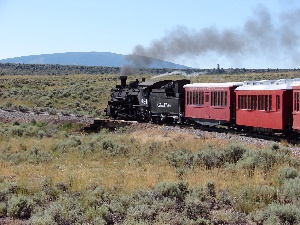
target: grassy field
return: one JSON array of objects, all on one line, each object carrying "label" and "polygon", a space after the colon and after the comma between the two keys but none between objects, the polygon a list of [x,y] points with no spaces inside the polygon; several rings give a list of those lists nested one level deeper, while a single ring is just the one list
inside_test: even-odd
[{"label": "grassy field", "polygon": [[[300,190],[299,159],[291,155],[288,145],[284,142],[265,145],[237,141],[233,143],[228,139],[222,139],[212,136],[202,136],[177,130],[168,130],[163,127],[150,126],[143,124],[121,129],[115,132],[104,130],[96,134],[79,133],[80,124],[64,123],[58,124],[32,121],[27,123],[14,122],[0,124],[0,217],[11,217],[37,224],[252,224],[260,223],[267,224],[298,224],[300,220]],[[2,108],[40,111],[67,112],[101,117],[109,96],[110,89],[119,83],[118,76],[75,75],[75,76],[0,76],[0,104]],[[292,72],[287,74],[262,74],[218,75],[191,77],[192,82],[215,82],[300,77]],[[131,77],[132,81],[140,77]]]},{"label": "grassy field", "polygon": [[[121,82],[119,80],[119,75],[76,75],[72,76],[0,76],[0,107],[6,109],[10,109],[42,111],[70,113],[74,113],[78,115],[103,116],[103,111],[110,97],[110,89]],[[300,71],[292,71],[284,73],[260,73],[238,74],[231,75],[229,74],[222,74],[193,76],[188,78],[193,82],[219,82],[240,81],[251,80],[274,79],[279,79],[300,77]],[[151,79],[150,75],[138,76],[128,76],[128,82],[137,79],[141,80],[141,78]],[[164,76],[157,79],[186,79],[188,77],[178,76]]]}]

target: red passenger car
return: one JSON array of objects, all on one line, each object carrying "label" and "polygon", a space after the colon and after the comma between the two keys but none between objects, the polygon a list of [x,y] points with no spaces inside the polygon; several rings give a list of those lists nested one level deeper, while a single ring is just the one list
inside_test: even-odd
[{"label": "red passenger car", "polygon": [[184,86],[186,99],[185,100],[185,116],[187,120],[194,121],[206,125],[212,125],[234,123],[235,117],[235,106],[234,108],[235,100],[235,94],[234,92],[235,88],[243,84],[244,83],[238,82],[230,82],[226,83],[200,83],[188,84]]},{"label": "red passenger car", "polygon": [[262,131],[266,132],[283,131],[287,130],[291,128],[292,120],[292,85],[294,81],[293,79],[284,79],[280,80],[254,81],[245,81],[243,85],[235,89],[236,97],[236,115],[237,119],[236,121],[237,125],[245,126],[252,130]]},{"label": "red passenger car", "polygon": [[298,130],[300,130],[300,83],[298,82],[299,83],[295,83],[292,85],[293,91],[293,113],[292,111],[293,117],[293,129]]}]

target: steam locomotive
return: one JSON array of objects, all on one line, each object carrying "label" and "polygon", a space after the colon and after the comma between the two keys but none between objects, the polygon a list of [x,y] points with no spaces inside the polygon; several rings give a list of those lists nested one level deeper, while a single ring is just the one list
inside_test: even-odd
[{"label": "steam locomotive", "polygon": [[210,126],[222,125],[231,128],[255,132],[273,133],[278,132],[288,134],[300,130],[300,79],[287,79],[237,82],[215,83],[197,83],[191,84],[189,80],[164,80],[160,81],[154,80],[145,81],[144,78],[141,82],[137,80],[126,84],[127,77],[121,76],[121,83],[111,90],[111,99],[108,103],[106,110],[106,115],[112,118],[117,119],[132,120],[141,122],[170,123],[189,123]]},{"label": "steam locomotive", "polygon": [[182,122],[184,111],[184,91],[183,86],[191,82],[188,80],[175,80],[177,81],[169,80],[158,81],[152,80],[146,81],[143,78],[141,82],[138,80],[130,82],[128,85],[126,84],[127,76],[120,76],[121,81],[121,85],[116,85],[116,87],[111,90],[111,99],[108,103],[106,110],[106,115],[116,119],[117,118],[127,120],[135,120],[141,122],[147,122],[152,121],[157,122],[161,121],[176,122]]}]

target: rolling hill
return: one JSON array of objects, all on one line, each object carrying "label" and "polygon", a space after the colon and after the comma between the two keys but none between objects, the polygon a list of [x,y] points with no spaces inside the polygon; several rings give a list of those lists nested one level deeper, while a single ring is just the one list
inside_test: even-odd
[{"label": "rolling hill", "polygon": [[[4,59],[0,60],[0,63],[10,63],[33,64],[50,64],[69,65],[92,66],[120,67],[122,67],[125,65],[130,65],[134,66],[133,62],[128,59],[128,55],[125,55],[107,52],[69,52],[65,53],[46,54],[26,56]],[[189,67],[181,65],[162,60],[152,58],[143,56],[134,56],[139,62],[144,61],[151,62],[147,65],[139,66],[137,67],[150,68],[158,68],[181,69],[185,69]]]}]

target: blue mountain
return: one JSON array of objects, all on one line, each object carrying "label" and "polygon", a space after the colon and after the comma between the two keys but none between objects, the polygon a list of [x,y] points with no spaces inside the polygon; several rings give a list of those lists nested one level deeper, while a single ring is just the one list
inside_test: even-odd
[{"label": "blue mountain", "polygon": [[[33,64],[51,64],[70,65],[93,66],[121,67],[128,65],[145,68],[160,68],[181,69],[185,69],[189,67],[181,65],[162,60],[152,58],[143,56],[132,56],[113,53],[107,52],[68,52],[66,53],[62,53],[46,54],[26,56],[11,58],[0,60],[0,63],[10,63]],[[129,58],[134,58],[136,62],[139,62],[138,66]],[[147,64],[140,64],[140,62],[147,62]]]}]

